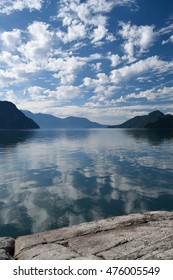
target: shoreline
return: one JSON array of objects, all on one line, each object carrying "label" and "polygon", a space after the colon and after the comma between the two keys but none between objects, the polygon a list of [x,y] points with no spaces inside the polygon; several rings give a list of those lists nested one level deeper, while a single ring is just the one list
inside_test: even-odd
[{"label": "shoreline", "polygon": [[16,239],[9,237],[0,237],[0,260],[83,260],[93,260],[116,260],[120,259],[125,260],[129,259],[133,260],[138,259],[146,259],[150,260],[155,259],[173,259],[173,211],[169,212],[165,211],[154,211],[152,212],[146,212],[113,217],[105,219],[62,228],[18,237]]}]

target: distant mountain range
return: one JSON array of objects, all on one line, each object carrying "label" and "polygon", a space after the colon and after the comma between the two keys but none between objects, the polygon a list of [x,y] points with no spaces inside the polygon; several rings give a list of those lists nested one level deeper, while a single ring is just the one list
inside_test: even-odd
[{"label": "distant mountain range", "polygon": [[6,101],[0,101],[0,129],[36,129],[40,127],[31,119],[27,117],[19,110],[17,108],[13,103]]},{"label": "distant mountain range", "polygon": [[173,129],[173,115],[169,114],[164,115],[161,111],[154,111],[146,115],[141,116],[137,116],[121,124],[108,126],[100,124],[96,122],[91,121],[86,118],[74,117],[60,118],[52,115],[39,113],[35,114],[29,111],[20,111],[13,103],[6,101],[0,101],[0,129],[31,129],[42,128],[46,129],[61,128],[84,128],[82,129],[91,128],[102,128],[106,127],[111,128],[128,128],[139,129],[143,128],[152,129]]},{"label": "distant mountain range", "polygon": [[91,121],[86,118],[74,117],[60,118],[49,114],[37,113],[35,114],[29,111],[23,110],[21,111],[28,117],[34,120],[40,127],[41,128],[47,129],[60,128],[102,128],[107,126],[103,125],[102,125],[98,123],[94,122]]},{"label": "distant mountain range", "polygon": [[107,127],[110,128],[131,128],[138,129],[142,128],[155,129],[168,129],[172,128],[173,130],[173,117],[171,114],[167,114],[165,115],[161,112],[157,110],[152,112],[147,115],[139,116],[137,116],[119,125],[112,125]]}]

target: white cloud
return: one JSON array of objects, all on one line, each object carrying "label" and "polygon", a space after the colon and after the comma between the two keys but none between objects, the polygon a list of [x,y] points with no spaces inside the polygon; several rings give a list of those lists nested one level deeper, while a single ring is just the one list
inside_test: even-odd
[{"label": "white cloud", "polygon": [[71,24],[73,25],[68,26],[68,28],[67,33],[65,33],[61,31],[57,31],[56,36],[60,39],[65,43],[71,42],[77,40],[82,39],[86,37],[86,33],[85,26],[81,23],[76,24],[76,23]]},{"label": "white cloud", "polygon": [[[14,29],[11,31],[1,33],[1,48],[0,59],[1,65],[0,86],[8,86],[14,83],[22,82],[26,79],[28,74],[35,73],[41,70],[48,70],[47,67],[49,58],[53,56],[53,48],[56,46],[53,46],[53,40],[54,32],[49,30],[49,25],[44,22],[32,22],[28,27],[26,31],[18,29]],[[59,52],[62,53],[62,51]]]},{"label": "white cloud", "polygon": [[8,84],[8,86],[12,84],[12,83],[15,78],[14,74],[10,72],[4,71],[5,70],[0,69],[0,87],[3,88],[7,86]]},{"label": "white cloud", "polygon": [[[172,43],[173,39],[171,35],[173,24],[159,29],[151,25],[135,25],[129,22],[121,22],[117,29],[121,30],[116,34],[117,24],[113,9],[119,6],[130,6],[138,1],[132,0],[60,0],[51,2],[58,7],[56,21],[47,23],[43,21],[49,18],[52,9],[48,9],[38,14],[35,22],[30,18],[21,21],[21,29],[17,29],[20,22],[11,22],[8,26],[1,25],[5,30],[0,32],[0,80],[1,94],[22,107],[31,110],[60,114],[83,115],[95,118],[99,115],[99,119],[114,116],[118,117],[118,111],[123,106],[135,100],[136,104],[140,104],[144,101],[150,103],[158,100],[167,106],[166,99],[170,102],[170,109],[172,105],[171,88],[163,87],[169,79],[168,73],[173,72],[173,63],[168,55],[164,60],[158,56],[154,56],[154,51],[159,52],[159,46],[152,49],[152,54],[147,53],[154,43],[163,35],[161,44]],[[40,10],[46,0],[0,0],[0,13],[10,14],[24,9],[35,10]],[[123,107],[122,116],[127,116],[130,110],[140,110],[144,104],[140,107]],[[153,89],[142,90],[142,86],[149,86],[149,81]],[[73,104],[77,101],[81,106],[63,106]],[[17,17],[22,19],[22,13],[17,13]],[[161,89],[156,88],[159,81]],[[29,19],[28,28],[24,27]],[[122,54],[119,47],[123,47],[123,54]],[[130,13],[127,21],[132,18]],[[7,20],[14,17],[6,16]],[[96,46],[103,46],[97,50]],[[141,89],[137,88],[140,82]],[[117,112],[113,112],[116,107]],[[147,109],[152,107],[143,107]],[[24,90],[27,85],[28,89]],[[113,110],[110,106],[114,106]]]},{"label": "white cloud", "polygon": [[171,23],[171,24],[167,26],[160,29],[157,33],[158,36],[167,34],[173,31],[173,23]]},{"label": "white cloud", "polygon": [[[72,53],[65,52],[60,49],[56,49],[54,38],[55,33],[49,29],[50,26],[44,22],[34,22],[30,24],[25,32],[19,29],[14,29],[11,31],[1,33],[1,47],[2,51],[0,54],[0,61],[2,66],[0,78],[0,86],[9,85],[19,82],[23,82],[26,78],[26,74],[37,72],[41,70],[47,71],[52,73],[52,77],[60,80],[61,84],[64,85],[68,84],[69,85],[74,82],[76,75],[86,63],[92,62],[102,58],[100,54],[96,53],[91,55],[87,57],[73,56]],[[78,36],[78,29],[74,32],[74,36]],[[101,65],[98,64],[97,63],[97,71]]]},{"label": "white cloud", "polygon": [[19,104],[20,102],[20,101],[19,97],[15,94],[14,90],[11,89],[9,90],[4,91],[1,95],[1,97],[2,95],[1,100],[3,99],[14,103],[15,104]]},{"label": "white cloud", "polygon": [[[47,113],[59,116],[67,114],[68,117],[70,114],[70,109],[68,113],[64,108],[68,107],[66,105],[71,103],[74,99],[79,98],[77,99],[82,98],[82,92],[80,88],[76,86],[60,86],[56,88],[54,89],[56,90],[51,90],[44,87],[36,86],[31,86],[29,87],[24,89],[24,90],[16,92],[17,91],[7,91],[3,93],[2,97],[6,100],[8,100],[17,104],[18,108],[25,110],[29,110],[36,113],[38,112]],[[77,106],[73,106],[77,109],[79,110],[81,109]],[[72,105],[67,108],[70,108],[71,108]]]},{"label": "white cloud", "polygon": [[33,86],[26,89],[26,91],[29,95],[32,101],[42,101],[46,100],[51,101],[57,104],[64,103],[62,102],[67,102],[81,95],[81,90],[79,87],[71,86],[63,86],[65,85],[57,87],[55,90],[51,90],[37,86]]},{"label": "white cloud", "polygon": [[92,54],[88,57],[86,58],[87,62],[89,62],[95,60],[101,59],[104,57],[102,55],[98,53],[93,53],[95,54]]},{"label": "white cloud", "polygon": [[112,42],[116,41],[116,38],[113,34],[109,33],[106,38],[107,41]]},{"label": "white cloud", "polygon": [[161,73],[169,69],[169,67],[173,67],[169,63],[159,59],[157,56],[152,56],[154,57],[148,57],[147,59],[141,60],[132,64],[128,66],[125,66],[119,69],[112,70],[111,73],[110,78],[112,82],[116,84],[124,80],[129,79],[133,77],[137,76],[143,73],[145,73],[149,71],[151,72],[155,72]]},{"label": "white cloud", "polygon": [[[88,8],[89,9],[94,13],[97,14],[95,13],[106,12],[110,12],[112,9],[114,5],[113,1],[99,0],[88,0],[86,5]],[[114,1],[117,2],[116,0]]]},{"label": "white cloud", "polygon": [[[109,41],[114,41],[115,39],[114,34],[108,34],[108,31],[106,27],[107,23],[107,17],[102,15],[111,11],[114,7],[118,6],[131,5],[135,3],[135,0],[88,0],[82,3],[78,0],[70,1],[72,0],[60,0],[60,8],[58,12],[57,18],[62,21],[63,30],[57,30],[57,36],[65,43],[74,41],[78,39],[91,39],[92,44],[98,44],[101,40],[105,39]],[[64,28],[68,29],[65,32]]]},{"label": "white cloud", "polygon": [[46,89],[42,87],[38,86],[32,86],[30,87],[26,89],[25,88],[25,92],[27,92],[31,97],[31,95],[36,96],[38,96],[43,93]]},{"label": "white cloud", "polygon": [[[123,83],[130,79],[133,79],[137,77],[142,74],[151,73],[158,75],[162,74],[165,72],[173,70],[173,62],[168,62],[161,60],[156,56],[154,56],[134,63],[128,66],[120,67],[122,68],[112,70],[109,76],[104,73],[98,73],[95,79],[86,76],[83,80],[83,85],[82,85],[85,89],[93,92],[92,97],[91,95],[90,100],[98,105],[100,101],[104,105],[110,106],[114,106],[118,103],[123,102],[127,100],[124,96],[126,89],[122,97],[118,99],[115,99],[116,92],[120,92],[119,91]],[[142,95],[132,94],[131,93],[130,97],[138,96],[139,97],[144,97],[143,93],[140,94]],[[148,99],[152,100],[152,95],[148,95]],[[114,96],[113,100],[110,98]],[[130,89],[130,86],[127,88]],[[85,102],[88,103],[88,101]]]},{"label": "white cloud", "polygon": [[63,102],[66,101],[68,102],[73,99],[80,96],[81,90],[79,87],[73,86],[72,85],[68,86],[62,85],[64,86],[61,86],[57,87],[55,91],[51,92],[53,91],[48,91],[48,92],[51,96],[53,92],[54,97],[55,95],[56,100]]},{"label": "white cloud", "polygon": [[9,50],[10,51],[14,51],[16,50],[19,45],[20,47],[21,41],[21,30],[17,29],[13,29],[12,31],[3,32],[1,33],[1,37],[0,39],[2,42],[4,48]]},{"label": "white cloud", "polygon": [[32,61],[33,62],[37,65],[44,65],[47,61],[49,57],[51,54],[51,46],[52,42],[53,32],[52,32],[48,30],[49,26],[49,25],[43,22],[35,22],[30,25],[29,25],[27,29],[28,31],[28,35],[30,40],[25,44],[22,44],[18,49],[22,55],[26,60],[28,62]]},{"label": "white cloud", "polygon": [[[58,15],[58,18],[62,19],[63,26],[67,26],[71,25],[74,20],[80,22],[84,23],[85,25],[90,24],[88,25],[93,24],[97,25],[98,21],[98,17],[101,13],[105,13],[110,12],[114,5],[114,1],[99,0],[87,0],[87,1],[82,3],[81,4],[79,0],[70,1],[72,0],[61,0],[60,2],[61,4]],[[100,21],[100,16],[99,18],[99,23]],[[105,19],[103,16],[102,19],[104,18],[105,21]]]},{"label": "white cloud", "polygon": [[109,80],[106,74],[104,73],[98,73],[97,76],[99,81],[103,84],[105,84],[109,82]]},{"label": "white cloud", "polygon": [[92,43],[95,43],[102,40],[107,34],[108,30],[103,26],[102,25],[98,25],[98,26],[97,28],[93,30],[92,39],[93,37]]},{"label": "white cloud", "polygon": [[111,61],[111,65],[112,67],[116,67],[121,61],[121,59],[119,55],[117,54],[115,55],[111,53],[108,53],[108,56],[107,56],[110,61]]},{"label": "white cloud", "polygon": [[145,98],[149,101],[159,101],[157,100],[164,102],[162,101],[167,102],[173,101],[173,87],[162,87],[164,88],[155,89],[157,88],[148,89],[150,90],[140,91],[138,94],[134,93],[129,94],[124,98],[127,100],[132,99],[130,98],[141,99]]},{"label": "white cloud", "polygon": [[[109,77],[104,73],[98,73],[97,75],[97,79],[92,79],[88,77],[84,78],[83,81],[83,87],[85,87],[88,89],[92,89],[94,93],[90,99],[90,100],[95,103],[96,101],[98,106],[99,102],[106,104],[108,104],[108,100],[112,95],[116,89],[116,87],[115,86],[111,86],[110,83]],[[86,103],[88,104],[88,100]]]},{"label": "white cloud", "polygon": [[93,64],[91,65],[93,70],[96,72],[101,72],[101,67],[102,63],[95,63],[97,64]]},{"label": "white cloud", "polygon": [[173,35],[171,36],[170,37],[168,40],[163,40],[162,43],[163,45],[169,43],[173,43]]},{"label": "white cloud", "polygon": [[38,69],[35,64],[31,63],[27,63],[23,62],[21,58],[17,55],[14,55],[9,52],[5,51],[2,51],[0,55],[0,61],[1,65],[5,65],[0,70],[0,87],[7,87],[12,84],[25,81],[26,77],[28,74],[36,72]]},{"label": "white cloud", "polygon": [[90,88],[96,88],[104,85],[108,83],[109,83],[109,79],[107,75],[104,73],[98,73],[97,75],[97,79],[93,79],[88,77],[85,77],[83,80],[83,86]]},{"label": "white cloud", "polygon": [[86,1],[86,6],[94,13],[99,13],[101,12],[106,13],[111,11],[113,7],[120,6],[131,5],[135,3],[137,1],[133,0],[90,0]]},{"label": "white cloud", "polygon": [[16,11],[22,11],[24,9],[29,9],[30,11],[35,10],[40,10],[42,6],[43,0],[10,0],[1,0],[0,5],[0,13],[3,13],[9,15]]},{"label": "white cloud", "polygon": [[[122,84],[125,81],[131,78],[134,78],[138,76],[147,72],[151,72],[149,73],[155,72],[156,74],[160,74],[168,71],[172,71],[173,69],[173,62],[168,62],[161,60],[156,56],[152,56],[154,57],[149,57],[143,60],[141,60],[130,65],[115,69],[111,71],[109,76],[104,73],[99,73],[97,74],[97,78],[95,79],[89,77],[85,77],[83,80],[83,86],[84,86],[90,89],[97,89],[95,88],[108,84],[106,85],[111,85],[111,84],[120,86],[118,85]],[[118,57],[115,58],[118,60]],[[115,60],[114,63],[116,62]]]},{"label": "white cloud", "polygon": [[67,55],[61,58],[50,58],[47,66],[47,70],[54,72],[56,73],[52,75],[55,76],[53,77],[60,79],[61,84],[69,84],[73,83],[78,72],[88,63],[101,58],[101,55],[96,53],[97,54],[93,54],[88,57],[70,56],[71,55],[67,56]]},{"label": "white cloud", "polygon": [[67,56],[67,57],[55,59],[56,58],[49,59],[49,64],[48,62],[47,68],[51,71],[56,72],[58,72],[54,74],[54,77],[60,79],[62,85],[63,84],[69,84],[73,82],[76,76],[76,72],[80,70],[86,63],[85,59],[78,57],[70,56],[72,57]]},{"label": "white cloud", "polygon": [[120,22],[121,30],[118,32],[125,41],[123,45],[124,50],[125,54],[125,58],[126,58],[131,62],[135,60],[135,56],[140,54],[148,50],[148,49],[152,44],[155,38],[154,27],[155,26],[147,26],[149,25],[141,26],[131,25],[131,23],[127,22],[129,23]]}]

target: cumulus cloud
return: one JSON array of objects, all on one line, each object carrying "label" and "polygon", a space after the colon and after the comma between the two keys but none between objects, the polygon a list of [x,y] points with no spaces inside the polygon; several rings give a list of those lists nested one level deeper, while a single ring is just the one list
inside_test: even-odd
[{"label": "cumulus cloud", "polygon": [[101,57],[101,55],[96,53],[97,54],[90,55],[89,57],[69,56],[66,55],[66,56],[58,58],[50,58],[47,67],[48,70],[54,72],[54,77],[60,79],[61,84],[72,84],[75,79],[76,75],[80,69],[86,65],[86,63],[91,62],[94,60],[100,59]]},{"label": "cumulus cloud", "polygon": [[154,72],[155,71],[159,72],[160,73],[165,71],[168,70],[169,67],[173,67],[170,64],[162,60],[161,60],[156,56],[152,56],[134,63],[130,65],[117,69],[111,71],[111,73],[110,78],[112,82],[116,84],[124,80],[129,79],[133,77],[137,76],[148,71]]},{"label": "cumulus cloud", "polygon": [[109,83],[109,79],[107,75],[104,73],[98,73],[97,75],[97,79],[93,79],[88,77],[85,77],[83,80],[83,86],[85,86],[89,88],[96,88],[97,86],[101,86],[106,84]]},{"label": "cumulus cloud", "polygon": [[92,37],[93,39],[92,38],[92,43],[95,43],[102,40],[106,35],[108,31],[103,25],[97,25],[99,26],[95,29],[94,29]]},{"label": "cumulus cloud", "polygon": [[12,52],[12,51],[16,51],[17,47],[19,47],[21,43],[21,30],[19,29],[14,29],[11,31],[3,32],[1,33],[1,37],[0,39],[2,43],[2,45],[7,51],[7,49]]},{"label": "cumulus cloud", "polygon": [[73,83],[74,80],[76,76],[77,71],[78,71],[85,65],[86,61],[80,57],[68,56],[67,56],[63,58],[55,58],[49,59],[49,64],[48,62],[47,69],[49,69],[51,71],[55,72],[54,77],[60,79],[61,84],[68,84]]},{"label": "cumulus cloud", "polygon": [[113,54],[110,52],[109,51],[107,58],[111,61],[111,65],[112,67],[116,67],[121,61],[121,59],[119,55],[117,54]]},{"label": "cumulus cloud", "polygon": [[[73,101],[81,99],[83,93],[80,87],[76,86],[66,86],[64,85],[56,87],[54,90],[48,89],[46,87],[36,86],[30,86],[26,88],[21,91],[12,91],[10,90],[5,92],[2,95],[1,99],[5,99],[15,103],[21,109],[26,110],[30,110],[36,113],[40,112],[45,113],[61,116],[69,116],[70,112],[74,112],[69,108],[75,108],[74,114],[78,115],[80,110],[79,106],[72,105]],[[63,108],[68,108],[67,111]],[[78,112],[76,111],[78,107]]]},{"label": "cumulus cloud", "polygon": [[1,0],[0,5],[0,13],[3,13],[9,15],[16,11],[22,11],[24,9],[29,9],[30,11],[35,10],[40,10],[42,6],[43,2],[43,0],[10,0]]},{"label": "cumulus cloud", "polygon": [[43,70],[47,63],[48,59],[51,55],[51,51],[53,32],[49,31],[49,25],[43,22],[34,22],[29,25],[26,32],[22,30],[18,29],[14,29],[10,31],[1,32],[1,36],[0,40],[1,44],[0,61],[1,65],[0,84],[1,87],[6,86],[6,87],[18,82],[23,82],[28,74],[35,73],[41,69]]},{"label": "cumulus cloud", "polygon": [[[152,25],[135,25],[129,21],[116,23],[116,19],[111,18],[114,13],[113,9],[119,6],[130,6],[136,2],[135,0],[61,0],[57,3],[57,17],[45,23],[46,17],[34,22],[30,21],[27,27],[21,23],[21,29],[17,29],[18,25],[12,26],[11,30],[1,31],[0,36],[0,86],[7,97],[24,108],[58,114],[55,107],[59,107],[58,112],[65,112],[72,115],[86,112],[86,117],[91,116],[96,117],[102,106],[110,109],[109,113],[101,112],[110,117],[113,112],[109,106],[123,106],[135,98],[137,104],[142,98],[151,102],[165,96],[171,100],[171,94],[168,87],[163,88],[166,83],[166,75],[173,72],[173,63],[168,55],[165,59],[153,54],[157,47],[152,49],[152,54],[148,53],[153,44],[164,35],[161,48],[163,49],[165,44],[173,42],[173,37],[170,33],[173,29],[171,24],[158,30]],[[45,0],[19,1],[6,1],[2,0],[0,4],[0,11],[9,15],[16,11],[25,9],[34,10],[40,10]],[[136,90],[144,79],[148,79],[139,86],[149,86],[149,78],[153,85],[157,78],[162,81],[162,89]],[[83,108],[76,106],[66,106],[67,104],[72,105],[76,102],[83,104]],[[24,89],[26,82],[28,89]],[[93,116],[91,108],[95,110]],[[122,114],[127,114],[125,109]],[[119,30],[115,30],[117,25]],[[112,24],[115,19],[115,25]],[[156,52],[159,53],[159,47]],[[15,99],[18,94],[19,98]]]},{"label": "cumulus cloud", "polygon": [[81,94],[81,90],[79,87],[71,86],[63,86],[65,85],[57,87],[55,90],[52,90],[48,89],[38,86],[33,86],[26,89],[27,92],[32,101],[44,101],[45,99],[53,102],[57,104],[63,103],[67,101],[71,100],[77,97]]},{"label": "cumulus cloud", "polygon": [[[111,71],[109,76],[104,73],[98,73],[96,79],[91,78],[86,76],[83,80],[83,86],[87,87],[91,89],[91,88],[95,89],[106,84],[112,85],[111,84],[119,86],[122,83],[127,80],[131,78],[134,78],[144,73],[149,72],[147,71],[154,72],[160,74],[173,69],[173,64],[172,62],[168,62],[161,60],[156,56],[152,56],[147,58],[143,60],[140,60],[129,65],[119,68],[115,69]],[[115,58],[119,61],[118,57]]]},{"label": "cumulus cloud", "polygon": [[125,98],[126,100],[133,99],[142,99],[144,98],[148,100],[149,101],[161,101],[168,102],[173,101],[173,87],[165,87],[157,89],[155,88],[150,89],[143,91],[138,92],[140,93],[134,93],[128,94]]},{"label": "cumulus cloud", "polygon": [[[25,32],[23,30],[17,29],[1,33],[1,46],[0,61],[2,66],[0,78],[0,86],[8,85],[8,86],[18,81],[23,82],[26,77],[26,74],[42,71],[50,72],[53,78],[59,79],[61,85],[72,84],[75,79],[77,74],[86,64],[91,62],[91,70],[93,61],[97,68],[97,72],[101,65],[96,62],[103,56],[95,52],[87,57],[73,56],[71,52],[65,52],[55,46],[56,41],[54,37],[55,33],[46,22],[32,22],[27,28]],[[76,30],[76,35],[78,30]]]},{"label": "cumulus cloud", "polygon": [[90,106],[92,101],[93,102],[95,107],[96,103],[97,102],[98,107],[100,102],[106,104],[108,104],[109,101],[108,100],[116,90],[116,87],[111,85],[109,77],[104,73],[98,73],[96,79],[92,79],[88,77],[85,77],[83,80],[83,87],[85,87],[88,89],[92,89],[94,93],[90,99],[91,102],[85,102],[87,103],[85,104],[90,104]]},{"label": "cumulus cloud", "polygon": [[49,91],[47,92],[51,95],[53,94],[57,101],[61,102],[65,102],[65,101],[69,102],[69,100],[71,100],[75,98],[80,96],[81,91],[79,87],[73,86],[72,85],[68,86],[62,85],[64,86],[61,86],[57,87],[55,91]]},{"label": "cumulus cloud", "polygon": [[130,22],[126,23],[124,22],[120,22],[121,29],[120,29],[119,33],[120,35],[125,41],[123,45],[124,50],[125,54],[125,58],[126,58],[131,62],[135,60],[136,54],[137,56],[140,54],[148,50],[148,49],[152,44],[155,38],[154,27],[154,26],[143,25],[141,26],[132,25]]},{"label": "cumulus cloud", "polygon": [[107,17],[103,15],[111,11],[114,7],[118,6],[131,5],[136,2],[133,0],[88,0],[84,2],[77,0],[72,1],[70,0],[60,0],[61,5],[58,13],[57,18],[61,20],[64,28],[66,28],[66,31],[58,30],[56,35],[65,43],[71,42],[77,39],[91,39],[91,44],[97,44],[104,39],[111,41],[115,40],[115,36],[108,33],[108,29],[106,28],[107,22]]},{"label": "cumulus cloud", "polygon": [[28,61],[32,61],[39,65],[40,64],[41,65],[45,63],[49,57],[51,52],[51,47],[53,34],[52,32],[48,30],[49,26],[49,25],[43,22],[34,22],[30,25],[27,27],[29,39],[26,44],[22,44],[18,49],[24,58]]},{"label": "cumulus cloud", "polygon": [[21,58],[17,55],[14,55],[9,52],[5,51],[2,51],[0,55],[0,61],[1,65],[4,65],[5,69],[0,69],[0,85],[1,87],[5,87],[11,85],[20,81],[20,83],[24,81],[25,81],[26,75],[30,73],[33,73],[38,70],[36,66],[32,63],[27,63],[23,62]]},{"label": "cumulus cloud", "polygon": [[[90,77],[86,77],[83,79],[83,83],[82,87],[93,92],[93,94],[90,99],[90,102],[86,104],[91,104],[93,101],[95,105],[101,103],[107,106],[114,106],[118,103],[124,102],[133,97],[137,98],[144,97],[144,93],[141,92],[139,96],[137,93],[133,93],[126,98],[125,99],[125,94],[126,90],[124,90],[124,94],[120,97],[116,99],[116,93],[120,93],[120,89],[127,80],[136,79],[139,75],[149,73],[156,75],[163,75],[165,72],[173,70],[173,63],[160,60],[157,56],[153,56],[143,60],[133,63],[130,65],[115,69],[110,72],[110,75],[106,75],[105,73],[98,73],[95,79]],[[147,96],[148,101],[153,99],[153,95],[151,94]],[[145,97],[149,93],[145,92]],[[130,89],[130,84],[127,88]],[[163,94],[158,91],[158,94]],[[165,92],[167,89],[165,87]],[[122,90],[121,93],[122,95]]]},{"label": "cumulus cloud", "polygon": [[102,63],[97,62],[99,63],[93,64],[91,65],[92,69],[96,72],[101,72],[101,67]]},{"label": "cumulus cloud", "polygon": [[113,34],[109,33],[106,38],[107,41],[112,42],[116,41],[116,38]]},{"label": "cumulus cloud", "polygon": [[86,33],[85,26],[81,23],[76,24],[76,23],[71,24],[73,25],[68,26],[68,28],[67,33],[65,33],[59,30],[56,34],[58,38],[62,40],[65,43],[71,42],[76,40],[85,38],[86,37]]}]

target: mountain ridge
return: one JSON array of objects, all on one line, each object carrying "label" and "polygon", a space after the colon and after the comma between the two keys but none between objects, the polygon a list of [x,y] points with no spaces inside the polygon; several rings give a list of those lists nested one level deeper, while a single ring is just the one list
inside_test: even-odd
[{"label": "mountain ridge", "polygon": [[50,129],[57,128],[102,128],[107,126],[105,125],[103,125],[96,122],[93,122],[87,119],[88,118],[71,116],[70,117],[62,118],[57,117],[50,114],[37,113],[35,114],[30,111],[24,110],[22,110],[23,113],[28,117],[29,117],[35,121],[40,127],[41,128],[52,128]]},{"label": "mountain ridge", "polygon": [[19,110],[16,105],[11,102],[7,101],[0,101],[0,129],[28,129],[43,128],[47,129],[60,128],[84,128],[82,129],[91,128],[126,128],[139,129],[143,128],[150,129],[173,129],[173,115],[169,114],[165,114],[158,110],[148,113],[150,114],[140,116],[136,116],[118,125],[110,125],[106,126],[86,119],[88,118],[71,116],[64,118],[57,117],[50,114],[37,113],[35,114],[29,111],[25,110]]},{"label": "mountain ridge", "polygon": [[39,128],[38,124],[33,121],[33,120],[27,117],[18,109],[14,103],[7,101],[0,101],[0,129],[37,129]]},{"label": "mountain ridge", "polygon": [[111,125],[107,127],[109,128],[123,128],[142,129],[165,129],[173,128],[173,116],[170,114],[165,114],[158,110],[155,111],[151,112],[148,115],[136,116],[132,118],[121,124],[117,125]]}]

